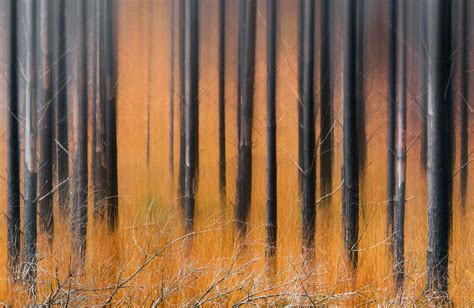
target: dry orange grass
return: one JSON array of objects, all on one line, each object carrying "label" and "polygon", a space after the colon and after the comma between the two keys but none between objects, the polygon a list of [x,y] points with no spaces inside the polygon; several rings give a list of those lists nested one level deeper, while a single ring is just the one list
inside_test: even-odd
[{"label": "dry orange grass", "polygon": [[[243,250],[234,246],[232,227],[232,203],[234,195],[236,168],[236,148],[235,47],[236,23],[231,18],[228,26],[227,79],[227,156],[228,202],[220,205],[218,191],[217,103],[215,29],[215,17],[212,0],[202,1],[202,11],[210,12],[202,22],[202,37],[205,44],[201,45],[200,165],[199,188],[196,212],[196,232],[192,237],[183,237],[182,220],[168,169],[168,75],[168,37],[167,30],[156,31],[153,63],[148,67],[146,37],[143,30],[146,22],[140,17],[148,8],[137,6],[135,2],[122,0],[120,8],[119,72],[118,115],[120,216],[119,229],[116,235],[108,235],[90,219],[88,228],[87,259],[85,269],[72,268],[69,235],[69,223],[57,223],[54,246],[50,248],[42,237],[39,244],[38,302],[66,304],[124,304],[128,305],[179,304],[291,303],[296,304],[388,304],[394,300],[391,265],[385,234],[385,92],[383,61],[370,61],[367,80],[368,104],[367,129],[370,139],[360,215],[359,267],[355,277],[351,277],[344,264],[342,236],[341,191],[335,193],[330,204],[318,205],[315,260],[313,264],[302,268],[300,240],[300,211],[297,182],[297,150],[295,24],[290,14],[281,14],[280,24],[288,26],[280,28],[278,94],[278,243],[277,272],[267,276],[264,260],[265,182],[265,22],[263,4],[259,1],[255,102],[253,191],[249,234]],[[405,244],[407,274],[403,300],[406,304],[420,301],[424,285],[427,235],[426,183],[418,164],[418,143],[410,149],[408,160]],[[450,256],[450,294],[454,303],[463,306],[473,304],[474,252],[470,246],[473,216],[472,202],[468,201],[465,212],[461,210],[455,193],[453,228]],[[7,285],[6,254],[4,249],[0,256],[0,297],[5,304],[18,305],[33,301],[20,285]],[[334,189],[340,185],[341,148],[340,76],[336,74],[336,104]],[[148,169],[145,163],[146,129],[147,69],[153,69],[152,104],[152,159]],[[158,29],[167,29],[166,6],[160,0],[154,26]],[[416,138],[418,129],[415,116],[410,116],[409,140]],[[0,185],[0,208],[6,213],[6,185]],[[179,151],[178,134],[178,109],[176,104],[175,148]],[[0,229],[0,247],[6,247],[6,227]],[[0,142],[0,162],[5,163],[5,142]],[[336,53],[336,68],[340,66],[339,49]],[[283,1],[283,11],[291,5],[291,1]],[[176,150],[175,155],[176,176],[178,154]],[[7,174],[2,167],[2,179]],[[455,178],[455,192],[458,186]]]}]

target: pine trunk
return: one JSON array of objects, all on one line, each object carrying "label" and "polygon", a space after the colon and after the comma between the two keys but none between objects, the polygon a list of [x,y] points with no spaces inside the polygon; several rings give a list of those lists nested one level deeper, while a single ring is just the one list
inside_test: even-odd
[{"label": "pine trunk", "polygon": [[448,267],[449,233],[451,221],[452,191],[452,102],[451,84],[452,52],[451,27],[451,0],[434,0],[427,3],[428,33],[428,119],[427,127],[428,147],[428,228],[427,277],[426,290],[428,294],[447,298],[448,284]]},{"label": "pine trunk", "polygon": [[277,166],[276,147],[277,143],[276,130],[276,39],[277,17],[277,0],[268,0],[267,5],[267,167],[266,216],[266,255],[267,259],[274,259],[276,255],[277,237]]},{"label": "pine trunk", "polygon": [[240,9],[242,12],[242,16],[239,35],[240,39],[239,43],[240,57],[239,67],[240,75],[240,93],[238,105],[239,122],[238,151],[238,164],[236,185],[235,216],[236,231],[239,236],[245,236],[247,232],[247,226],[250,209],[251,199],[252,175],[252,132],[253,110],[254,77],[255,63],[256,17],[256,0],[240,0]]},{"label": "pine trunk", "polygon": [[356,34],[357,16],[356,1],[348,1],[348,7],[346,25],[346,45],[344,49],[344,74],[343,123],[343,165],[344,163],[343,176],[344,183],[343,190],[343,210],[344,232],[344,244],[347,256],[347,260],[353,268],[356,268],[358,263],[358,254],[357,249],[358,245],[359,215],[359,157],[357,131],[357,82],[358,78],[357,71],[357,61],[356,44],[357,32]]}]

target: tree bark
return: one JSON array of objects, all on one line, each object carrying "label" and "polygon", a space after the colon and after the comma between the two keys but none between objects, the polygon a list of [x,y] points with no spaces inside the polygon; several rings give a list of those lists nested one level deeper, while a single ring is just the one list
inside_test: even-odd
[{"label": "tree bark", "polygon": [[267,167],[266,216],[266,257],[270,260],[274,259],[276,255],[277,239],[277,167],[276,146],[277,142],[276,129],[276,43],[277,21],[277,0],[268,0],[267,3]]},{"label": "tree bark", "polygon": [[399,292],[403,289],[404,275],[404,233],[405,211],[406,166],[406,138],[407,118],[406,67],[406,45],[407,38],[406,0],[399,0],[397,3],[398,22],[397,33],[397,65],[398,69],[396,89],[396,106],[395,155],[395,171],[394,204],[394,223],[393,227],[394,253],[394,264],[396,288]]},{"label": "tree bark", "polygon": [[53,27],[55,44],[53,54],[56,65],[53,65],[53,93],[55,94],[53,97],[56,112],[55,116],[56,136],[56,154],[58,174],[59,208],[62,218],[66,219],[69,214],[69,134],[68,119],[69,118],[67,85],[68,81],[67,72],[66,27],[66,1],[59,0],[54,7],[57,7],[55,19],[55,26]]},{"label": "tree bark", "polygon": [[179,39],[179,75],[180,81],[179,85],[180,117],[180,150],[179,163],[178,186],[178,199],[182,209],[184,210],[184,203],[183,201],[185,180],[184,179],[185,157],[185,145],[184,112],[184,95],[185,90],[184,75],[184,12],[184,0],[180,0],[179,13],[179,26],[180,30]]},{"label": "tree bark", "polygon": [[[320,192],[321,196],[330,196],[332,189],[333,144],[333,117],[332,84],[332,76],[331,67],[332,63],[331,48],[330,8],[331,0],[322,0],[321,5],[321,41],[320,70],[320,113],[320,175]],[[325,204],[330,204],[331,198],[329,197],[325,199]]]},{"label": "tree bark", "polygon": [[451,221],[452,191],[452,95],[451,85],[452,51],[451,24],[451,0],[434,0],[427,3],[428,33],[428,127],[427,133],[428,139],[428,233],[427,266],[427,275],[426,292],[431,295],[446,298],[448,289],[448,267],[449,233]]},{"label": "tree bark", "polygon": [[199,82],[198,78],[199,60],[198,52],[199,48],[198,44],[199,34],[199,11],[198,0],[184,0],[184,84],[184,120],[185,152],[184,179],[184,194],[183,198],[185,221],[185,228],[186,232],[192,232],[194,228],[194,217],[196,184],[196,174],[197,162],[196,160],[198,148],[198,113],[197,113],[199,101]]},{"label": "tree bark", "polygon": [[462,38],[461,59],[461,83],[460,87],[461,97],[461,120],[460,161],[460,186],[461,204],[464,208],[466,202],[466,198],[468,178],[468,161],[469,155],[468,151],[469,141],[469,112],[470,112],[468,104],[469,100],[469,43],[469,24],[468,15],[470,3],[468,0],[463,0],[462,23],[462,27],[461,34]]},{"label": "tree bark", "polygon": [[87,223],[88,191],[88,108],[87,88],[88,86],[87,77],[87,47],[86,43],[87,21],[86,7],[85,2],[77,2],[77,7],[76,42],[78,47],[77,52],[76,66],[77,72],[76,78],[77,90],[77,107],[75,137],[74,174],[75,180],[71,219],[71,223],[73,242],[73,250],[83,263],[86,251]]},{"label": "tree bark", "polygon": [[356,25],[356,54],[357,80],[356,84],[357,110],[357,130],[358,148],[359,176],[364,176],[367,159],[367,144],[366,121],[366,104],[365,81],[366,76],[365,67],[365,1],[356,1],[357,5],[356,12],[357,10]]},{"label": "tree bark", "polygon": [[345,37],[346,43],[344,51],[344,74],[343,127],[343,161],[344,165],[343,174],[344,185],[343,189],[343,209],[344,231],[344,244],[348,261],[353,268],[356,268],[358,263],[358,256],[357,249],[358,245],[359,199],[359,159],[357,125],[357,79],[357,66],[356,41],[357,35],[356,31],[357,19],[356,1],[347,1],[348,8],[347,13]]},{"label": "tree bark", "polygon": [[387,185],[387,219],[386,232],[391,244],[393,244],[393,234],[395,187],[395,150],[396,128],[396,101],[397,79],[397,51],[398,33],[397,0],[391,0],[389,3],[389,44],[388,48],[389,52],[388,67],[388,89],[387,112]]},{"label": "tree bark", "polygon": [[240,8],[243,12],[243,23],[240,28],[241,32],[240,36],[239,47],[241,53],[240,72],[240,93],[238,105],[239,109],[240,131],[238,141],[238,164],[236,186],[235,213],[235,225],[238,236],[245,236],[247,232],[247,226],[250,209],[251,199],[252,175],[252,135],[254,79],[255,61],[256,17],[256,0],[240,0]]},{"label": "tree bark", "polygon": [[24,16],[24,24],[26,36],[26,52],[25,75],[26,86],[25,95],[25,148],[24,177],[25,189],[24,193],[25,197],[24,212],[24,239],[23,276],[30,287],[30,292],[36,294],[37,258],[36,254],[37,244],[37,174],[36,149],[37,127],[36,90],[36,59],[35,55],[36,43],[36,22],[37,18],[36,14],[37,0],[26,0],[23,2]]},{"label": "tree bark", "polygon": [[218,60],[219,82],[218,89],[219,111],[219,128],[218,126],[219,134],[219,186],[220,198],[222,206],[225,207],[226,199],[226,143],[225,136],[226,138],[225,111],[225,59],[226,61],[225,52],[225,33],[226,11],[225,6],[226,0],[219,0],[219,51],[218,49],[219,56]]},{"label": "tree bark", "polygon": [[304,18],[303,35],[303,88],[302,97],[303,119],[302,125],[303,127],[303,163],[302,192],[302,228],[303,250],[304,254],[310,254],[314,247],[316,209],[315,205],[316,169],[315,140],[314,105],[313,91],[314,65],[314,15],[315,13],[314,0],[304,0],[303,5]]},{"label": "tree bark", "polygon": [[106,91],[105,128],[106,150],[106,191],[107,219],[109,231],[115,231],[118,224],[118,186],[117,145],[116,112],[116,84],[117,80],[116,71],[117,63],[115,25],[115,6],[113,0],[106,0],[107,7],[105,20],[106,24],[105,52],[107,56],[105,81]]},{"label": "tree bark", "polygon": [[51,35],[50,18],[51,4],[50,0],[42,0],[40,6],[40,12],[38,34],[38,45],[37,54],[38,68],[40,75],[37,85],[37,100],[39,107],[39,113],[41,116],[38,123],[39,127],[39,187],[39,199],[38,203],[39,207],[39,214],[40,230],[46,233],[49,243],[52,244],[54,236],[54,222],[52,198],[53,164],[52,165],[53,133],[53,115],[52,100],[51,67]]},{"label": "tree bark", "polygon": [[8,267],[12,280],[16,280],[15,273],[19,263],[20,251],[20,161],[19,138],[19,127],[18,122],[19,118],[18,77],[18,58],[19,56],[17,46],[18,41],[17,24],[17,18],[18,14],[17,7],[17,0],[10,0],[10,47],[9,52],[10,62],[8,76],[8,137],[8,173],[7,177],[8,197]]},{"label": "tree bark", "polygon": [[94,116],[95,127],[93,129],[95,132],[95,145],[93,144],[94,149],[92,152],[94,164],[93,176],[94,178],[94,218],[100,221],[105,220],[107,210],[106,206],[107,168],[107,162],[106,149],[107,145],[106,134],[106,115],[107,93],[107,54],[105,41],[107,36],[107,29],[105,21],[107,17],[107,10],[106,1],[96,1],[96,9],[98,12],[98,25],[96,37],[96,43],[97,71],[97,82],[98,94],[95,102],[96,108]]}]

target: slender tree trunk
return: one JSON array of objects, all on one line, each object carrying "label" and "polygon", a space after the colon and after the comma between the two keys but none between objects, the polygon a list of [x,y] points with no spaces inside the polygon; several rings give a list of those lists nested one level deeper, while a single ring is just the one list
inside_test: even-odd
[{"label": "slender tree trunk", "polygon": [[314,71],[314,16],[315,12],[314,7],[314,0],[304,0],[303,7],[304,16],[303,37],[303,90],[302,94],[303,120],[302,124],[303,126],[303,163],[302,192],[302,228],[303,252],[308,255],[314,247],[315,225],[316,208],[315,206],[316,170],[315,139],[314,110],[313,85]]},{"label": "slender tree trunk", "polygon": [[38,69],[40,76],[37,85],[37,99],[39,106],[39,113],[41,116],[38,123],[39,127],[39,149],[39,199],[38,203],[39,207],[39,214],[40,230],[46,233],[49,243],[52,244],[54,235],[54,220],[52,203],[53,175],[52,152],[53,145],[52,141],[53,137],[53,113],[52,102],[51,63],[50,14],[51,9],[50,0],[42,0],[40,12],[38,34],[38,47],[37,51]]},{"label": "slender tree trunk", "polygon": [[420,0],[420,51],[419,51],[421,59],[420,62],[420,86],[421,116],[421,123],[420,146],[420,164],[423,171],[426,172],[427,168],[427,121],[428,95],[428,73],[427,75],[428,67],[428,49],[426,40],[427,34],[427,12],[426,14],[427,6],[427,0]]},{"label": "slender tree trunk", "polygon": [[244,24],[241,25],[241,31],[239,45],[241,59],[240,66],[240,93],[238,105],[239,109],[240,130],[238,144],[238,164],[236,186],[235,215],[236,231],[239,236],[245,236],[247,232],[247,225],[251,201],[252,173],[252,134],[254,79],[255,59],[256,19],[256,0],[240,0],[240,8],[243,12],[243,18]]},{"label": "slender tree trunk", "polygon": [[449,233],[451,221],[452,185],[452,107],[451,79],[452,57],[451,20],[452,2],[448,0],[429,0],[427,13],[428,21],[428,126],[428,210],[428,238],[427,261],[427,277],[426,290],[429,295],[439,296],[443,299],[447,297],[448,285],[448,267]]},{"label": "slender tree trunk", "polygon": [[298,122],[298,161],[299,169],[298,176],[300,192],[302,191],[303,165],[303,70],[304,66],[303,57],[304,36],[303,38],[304,16],[304,0],[298,0],[298,14],[297,37],[297,47],[298,61],[297,65],[298,75],[298,90],[297,100]]},{"label": "slender tree trunk", "polygon": [[359,171],[359,176],[363,175],[365,171],[367,156],[367,145],[366,122],[366,107],[365,78],[366,78],[365,65],[365,1],[356,1],[357,5],[356,29],[356,57],[357,75],[356,92],[357,106],[356,104],[357,112],[357,129],[358,149]]},{"label": "slender tree trunk", "polygon": [[198,134],[197,127],[198,116],[195,112],[199,103],[198,75],[199,61],[198,53],[199,25],[199,14],[198,0],[184,0],[184,18],[185,22],[184,27],[184,78],[184,116],[185,142],[184,195],[183,199],[184,203],[185,225],[186,232],[192,232],[194,227],[194,215],[196,184],[196,152],[198,147],[196,135]]},{"label": "slender tree trunk", "polygon": [[24,182],[25,184],[24,226],[23,230],[24,234],[24,253],[23,262],[24,266],[22,275],[30,286],[30,292],[36,294],[37,256],[36,257],[37,242],[37,173],[36,150],[37,127],[36,90],[36,59],[35,55],[36,45],[36,12],[37,0],[26,0],[24,3],[24,24],[26,36],[26,52],[25,75],[26,86],[25,95],[25,166]]},{"label": "slender tree trunk", "polygon": [[95,126],[93,130],[95,131],[95,148],[92,153],[95,166],[93,171],[94,181],[94,217],[99,220],[105,219],[106,211],[107,162],[106,149],[107,144],[106,135],[106,115],[107,93],[106,85],[107,75],[107,54],[105,41],[107,36],[107,29],[105,21],[107,17],[107,6],[106,1],[96,1],[96,10],[98,11],[97,40],[96,45],[97,69],[97,84],[98,94],[96,98],[96,105],[94,117]]},{"label": "slender tree trunk", "polygon": [[395,147],[396,125],[396,100],[397,78],[397,49],[398,33],[397,0],[391,0],[389,3],[389,44],[388,48],[389,52],[388,73],[388,89],[387,112],[388,123],[387,130],[387,214],[387,223],[386,228],[387,236],[390,240],[390,243],[393,243],[392,234],[393,236],[395,187]]},{"label": "slender tree trunk", "polygon": [[347,255],[347,259],[353,268],[357,268],[358,259],[357,246],[358,248],[359,196],[359,157],[357,131],[357,98],[356,94],[357,88],[357,73],[356,40],[357,36],[356,29],[356,18],[357,12],[356,7],[357,1],[347,1],[348,7],[346,25],[346,45],[344,49],[344,75],[343,126],[343,161],[344,165],[343,174],[344,185],[343,196],[344,243],[345,248]]},{"label": "slender tree trunk", "polygon": [[269,0],[267,3],[267,166],[266,217],[266,257],[270,260],[274,259],[276,255],[277,239],[277,167],[276,146],[277,142],[276,131],[276,46],[277,20],[277,0]]},{"label": "slender tree trunk", "polygon": [[8,178],[7,180],[8,194],[8,267],[12,280],[16,280],[15,273],[19,263],[20,251],[20,162],[19,139],[19,127],[18,122],[19,118],[18,89],[18,58],[19,56],[17,48],[18,35],[17,30],[17,18],[18,14],[17,7],[17,0],[11,0],[10,5],[10,51],[9,49],[10,62],[8,74],[9,79],[8,90],[9,95],[8,99]]},{"label": "slender tree trunk", "polygon": [[180,81],[179,85],[180,115],[180,150],[179,163],[178,186],[178,196],[181,207],[184,211],[183,195],[184,197],[184,184],[185,150],[185,146],[184,113],[184,97],[185,93],[184,72],[184,30],[184,0],[180,0],[179,13],[179,26],[180,30],[179,37],[179,73]]},{"label": "slender tree trunk", "polygon": [[100,1],[89,1],[90,13],[93,18],[93,24],[91,36],[93,36],[92,41],[92,50],[91,54],[92,60],[92,70],[91,74],[92,78],[92,96],[91,113],[92,117],[91,128],[91,173],[90,186],[94,196],[94,218],[96,215],[95,191],[97,174],[97,168],[98,164],[96,155],[97,149],[97,116],[96,118],[98,102],[100,97],[99,93],[100,89],[100,77],[99,72],[100,54],[99,50],[100,46]]},{"label": "slender tree trunk", "polygon": [[219,185],[220,199],[223,207],[225,207],[226,199],[226,143],[225,139],[226,135],[225,114],[225,52],[225,31],[226,11],[225,6],[226,0],[219,0],[219,51],[218,49],[219,56],[218,60],[219,82],[218,90],[219,110]]},{"label": "slender tree trunk", "polygon": [[66,8],[65,1],[58,0],[55,4],[55,8],[57,6],[55,25],[53,28],[55,35],[54,63],[52,72],[53,76],[53,96],[56,114],[55,113],[56,150],[59,198],[59,207],[62,218],[65,219],[69,216],[69,152],[68,107],[68,100],[67,85],[68,81],[67,70],[67,59],[68,53],[66,43],[66,24],[65,20],[66,16]]},{"label": "slender tree trunk", "polygon": [[82,263],[85,257],[87,229],[88,185],[88,108],[87,89],[88,85],[87,80],[87,47],[86,42],[87,24],[86,7],[85,2],[77,2],[77,7],[78,21],[76,25],[76,42],[78,47],[76,63],[77,67],[76,83],[77,85],[77,108],[75,136],[75,142],[76,144],[74,162],[74,170],[75,182],[72,209],[71,222],[73,241],[73,249],[80,257]]},{"label": "slender tree trunk", "polygon": [[175,63],[174,55],[175,53],[175,26],[174,28],[175,20],[175,1],[171,1],[170,22],[170,95],[169,100],[170,108],[169,139],[169,161],[170,183],[170,187],[172,192],[174,189],[174,112],[175,82],[175,67],[174,69]]},{"label": "slender tree trunk", "polygon": [[[321,33],[322,37],[320,63],[320,80],[321,84],[320,101],[320,139],[320,192],[321,196],[329,196],[332,190],[332,177],[333,155],[333,118],[332,85],[332,78],[331,67],[332,63],[331,50],[330,7],[331,0],[322,0],[321,5]],[[325,203],[330,204],[330,198],[327,198]]]},{"label": "slender tree trunk", "polygon": [[404,275],[404,233],[405,211],[406,166],[406,144],[407,112],[406,89],[406,48],[405,43],[407,40],[406,0],[399,0],[397,3],[398,21],[397,56],[397,65],[398,69],[397,80],[396,114],[395,145],[395,176],[394,199],[394,223],[393,227],[394,245],[394,263],[396,287],[399,291],[403,289]]},{"label": "slender tree trunk", "polygon": [[118,224],[118,194],[117,145],[116,112],[116,82],[117,78],[116,74],[117,60],[116,52],[115,17],[116,12],[113,0],[106,0],[107,9],[105,18],[106,24],[105,50],[107,57],[105,82],[106,90],[105,130],[106,148],[106,191],[107,219],[109,231],[115,231]]},{"label": "slender tree trunk", "polygon": [[461,68],[462,72],[461,77],[461,112],[461,130],[460,153],[460,167],[461,165],[460,178],[461,204],[464,208],[466,202],[466,198],[468,178],[468,162],[469,130],[468,132],[469,124],[469,112],[470,112],[468,104],[469,100],[469,45],[470,41],[468,37],[469,35],[469,24],[468,15],[470,4],[469,0],[464,0],[462,15],[462,35]]}]

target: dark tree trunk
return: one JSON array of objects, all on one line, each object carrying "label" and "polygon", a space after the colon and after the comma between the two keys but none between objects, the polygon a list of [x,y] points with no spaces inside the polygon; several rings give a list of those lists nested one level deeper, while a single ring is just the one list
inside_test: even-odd
[{"label": "dark tree trunk", "polygon": [[[30,293],[36,293],[37,258],[36,254],[37,244],[37,177],[36,144],[37,132],[36,86],[36,61],[35,52],[36,48],[37,10],[37,0],[28,0],[24,2],[24,24],[26,36],[26,52],[25,75],[26,86],[25,95],[25,159],[24,180],[25,184],[24,225],[23,229],[24,235],[24,253],[23,262],[24,266],[22,275],[27,283],[30,284]],[[44,1],[40,3],[44,6]]]},{"label": "dark tree trunk", "polygon": [[357,35],[356,31],[357,19],[356,1],[347,1],[348,9],[346,23],[346,44],[344,50],[344,95],[343,106],[343,162],[344,166],[343,173],[344,186],[343,195],[344,244],[347,255],[347,259],[353,268],[357,267],[358,260],[357,245],[358,247],[359,213],[359,158],[357,130],[357,81],[358,81],[357,68],[356,41]]},{"label": "dark tree trunk", "polygon": [[170,184],[171,191],[173,191],[174,181],[174,114],[175,80],[175,68],[174,70],[175,62],[174,58],[175,48],[175,29],[174,25],[175,15],[175,1],[172,1],[171,5],[170,14],[170,98],[170,109],[169,138],[169,160]]},{"label": "dark tree trunk", "polygon": [[186,232],[192,232],[194,227],[195,191],[196,193],[196,153],[198,149],[197,136],[197,127],[198,115],[195,111],[198,109],[199,99],[198,79],[199,59],[198,47],[199,31],[199,11],[198,0],[184,0],[184,90],[184,120],[185,152],[184,179],[184,193],[183,200]]},{"label": "dark tree trunk", "polygon": [[240,38],[239,45],[241,60],[239,63],[240,78],[240,93],[238,105],[240,132],[238,138],[238,164],[236,185],[235,216],[236,230],[239,236],[245,236],[247,232],[247,225],[251,201],[252,173],[252,133],[254,81],[255,59],[256,21],[256,0],[240,0],[239,4],[242,11],[242,21],[244,22],[240,27]]},{"label": "dark tree trunk", "polygon": [[304,0],[298,0],[298,13],[297,36],[297,45],[298,65],[297,69],[298,79],[297,100],[298,122],[298,162],[299,168],[298,175],[299,185],[300,191],[302,191],[303,165],[303,101],[303,70],[304,66],[303,57],[304,36],[303,38],[304,16]]},{"label": "dark tree trunk", "polygon": [[428,128],[427,132],[428,140],[428,236],[427,263],[427,277],[426,290],[429,295],[447,297],[448,285],[448,267],[449,233],[451,223],[452,181],[452,105],[451,80],[452,56],[451,21],[452,3],[448,0],[429,0],[427,13],[428,23],[428,111]]},{"label": "dark tree trunk", "polygon": [[116,82],[117,78],[116,74],[117,58],[116,54],[115,15],[116,14],[114,1],[110,0],[106,0],[107,9],[105,18],[106,24],[105,52],[107,56],[106,69],[106,78],[105,82],[106,90],[105,128],[106,150],[106,191],[107,219],[109,231],[115,231],[118,224],[118,194],[117,145],[116,112]]},{"label": "dark tree trunk", "polygon": [[86,43],[87,23],[86,7],[85,2],[77,2],[77,10],[78,18],[76,26],[76,43],[78,47],[76,63],[77,67],[76,83],[77,83],[77,108],[75,136],[75,145],[76,143],[74,162],[74,170],[75,182],[72,209],[71,222],[73,241],[73,251],[79,255],[82,263],[85,257],[87,228],[88,172],[88,107],[87,89],[88,85],[87,78],[87,47]]},{"label": "dark tree trunk", "polygon": [[277,237],[277,167],[276,146],[277,142],[276,131],[276,49],[277,15],[277,0],[269,0],[267,3],[267,166],[266,217],[266,255],[267,259],[274,259],[276,255]]},{"label": "dark tree trunk", "polygon": [[388,48],[389,52],[388,65],[388,89],[387,112],[387,166],[387,223],[386,228],[387,236],[390,240],[390,243],[393,243],[392,235],[393,235],[394,206],[395,184],[395,147],[396,125],[396,100],[397,78],[397,42],[398,33],[397,0],[391,0],[389,3],[389,44]]},{"label": "dark tree trunk", "polygon": [[460,164],[461,168],[460,173],[460,186],[461,204],[464,208],[466,202],[466,198],[468,178],[468,158],[469,133],[468,129],[469,125],[469,112],[470,112],[468,104],[469,100],[469,48],[470,39],[468,38],[469,34],[469,24],[468,15],[470,3],[468,0],[464,0],[462,16],[462,34],[461,65],[461,83],[460,87],[461,95],[461,129],[460,152]]},{"label": "dark tree trunk", "polygon": [[185,140],[184,117],[184,97],[185,93],[184,72],[184,29],[184,0],[180,0],[179,13],[179,26],[180,30],[179,37],[179,75],[180,81],[179,85],[180,115],[180,150],[179,163],[178,186],[178,199],[181,206],[184,211],[183,195],[184,197],[184,186],[185,150]]},{"label": "dark tree trunk", "polygon": [[52,71],[54,100],[56,115],[55,113],[56,150],[59,198],[59,207],[62,218],[66,219],[69,213],[69,164],[68,113],[68,100],[67,85],[68,81],[67,72],[67,65],[66,28],[65,16],[66,12],[66,8],[65,1],[57,1],[55,8],[57,5],[55,20],[55,25],[53,28],[55,35],[55,42],[53,54],[55,64]]},{"label": "dark tree trunk", "polygon": [[[331,48],[330,8],[331,0],[322,0],[321,5],[321,38],[320,75],[320,80],[321,84],[320,89],[320,138],[320,192],[321,196],[329,196],[332,190],[332,177],[333,155],[333,118],[332,85],[332,76],[331,67],[332,63]],[[326,203],[330,204],[330,198],[326,198]]]},{"label": "dark tree trunk", "polygon": [[218,60],[219,80],[218,92],[219,108],[219,180],[219,186],[220,198],[222,206],[225,207],[226,197],[226,143],[225,106],[225,34],[225,29],[226,13],[225,4],[226,0],[219,0],[219,56]]},{"label": "dark tree trunk", "polygon": [[366,107],[365,78],[366,78],[365,65],[365,1],[356,1],[357,5],[356,12],[357,10],[356,25],[356,61],[357,73],[356,94],[357,106],[356,104],[357,112],[357,125],[358,153],[359,170],[360,176],[364,174],[366,165],[367,155],[367,145],[366,122]]},{"label": "dark tree trunk", "polygon": [[406,142],[407,112],[406,89],[406,48],[405,43],[408,39],[407,35],[406,0],[399,0],[397,3],[398,23],[397,32],[397,65],[398,69],[396,89],[396,105],[395,122],[396,126],[395,133],[395,171],[394,204],[394,223],[393,228],[395,281],[397,290],[402,290],[404,279],[404,232],[405,210],[406,165]]},{"label": "dark tree trunk", "polygon": [[303,252],[308,255],[314,247],[316,208],[315,209],[316,167],[315,142],[314,107],[313,89],[314,61],[314,16],[315,12],[314,8],[314,0],[304,0],[303,5],[304,18],[303,35],[303,88],[302,97],[303,119],[302,125],[303,127],[303,163],[302,167],[303,171],[302,180],[302,226]]},{"label": "dark tree trunk", "polygon": [[107,16],[107,9],[105,0],[101,2],[96,1],[96,9],[98,12],[98,23],[96,31],[97,47],[95,51],[97,59],[97,95],[95,103],[95,108],[94,121],[95,125],[93,129],[96,138],[92,153],[93,157],[94,165],[93,175],[94,179],[94,217],[99,220],[105,219],[106,213],[106,201],[107,165],[106,148],[107,144],[106,135],[106,117],[107,91],[106,87],[107,65],[107,54],[105,48],[105,42],[108,30],[106,26],[105,20]]},{"label": "dark tree trunk", "polygon": [[37,53],[38,69],[41,73],[37,85],[37,99],[40,117],[38,122],[39,128],[39,178],[38,197],[40,230],[46,233],[49,243],[52,244],[54,235],[54,220],[52,203],[53,175],[52,153],[53,145],[53,115],[52,100],[51,67],[51,28],[50,13],[51,9],[50,0],[42,0],[41,5],[38,33],[38,46]]},{"label": "dark tree trunk", "polygon": [[19,139],[19,127],[18,122],[19,118],[18,85],[18,59],[19,55],[17,49],[18,34],[17,33],[17,0],[11,0],[10,5],[10,51],[9,49],[10,62],[8,74],[9,81],[8,88],[8,146],[8,177],[7,181],[8,193],[8,266],[11,277],[15,281],[15,271],[19,263],[20,249],[20,162]]}]

